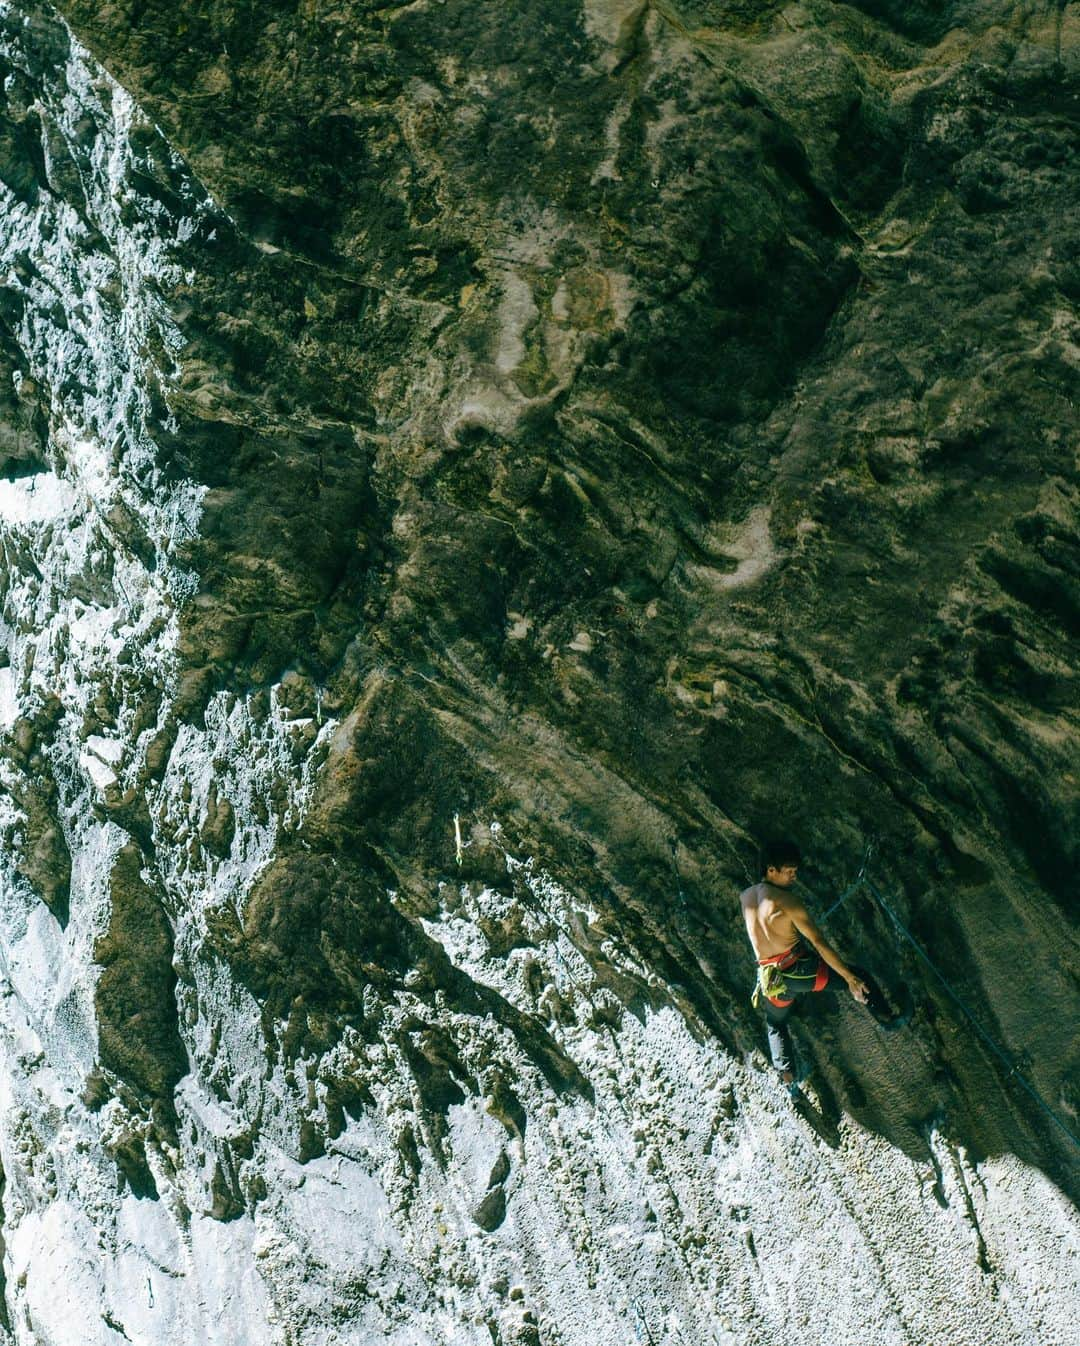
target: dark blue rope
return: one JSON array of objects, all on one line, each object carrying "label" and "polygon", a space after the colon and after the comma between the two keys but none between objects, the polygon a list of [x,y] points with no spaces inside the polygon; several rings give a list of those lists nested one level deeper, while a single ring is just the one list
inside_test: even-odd
[{"label": "dark blue rope", "polygon": [[849,887],[829,908],[824,914],[822,919],[827,921],[832,914],[863,884],[864,880],[863,874],[861,872],[856,879]]}]

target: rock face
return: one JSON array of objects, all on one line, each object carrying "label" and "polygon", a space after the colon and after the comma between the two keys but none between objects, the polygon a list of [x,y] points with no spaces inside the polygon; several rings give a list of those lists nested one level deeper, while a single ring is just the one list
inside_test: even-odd
[{"label": "rock face", "polygon": [[[1080,588],[1076,460],[1080,28],[1076,5],[663,3],[448,0],[125,5],[0,0],[0,953],[0,1149],[7,1337],[15,1343],[555,1344],[1068,1341],[1077,1302],[1078,1011],[1076,677]],[[891,911],[863,885],[829,917],[830,936],[916,1006],[911,1025],[887,1037],[851,1004],[805,1012],[798,1041],[812,1083],[797,1109],[765,1068],[736,893],[754,877],[757,838],[795,834],[822,913],[863,866]]]}]

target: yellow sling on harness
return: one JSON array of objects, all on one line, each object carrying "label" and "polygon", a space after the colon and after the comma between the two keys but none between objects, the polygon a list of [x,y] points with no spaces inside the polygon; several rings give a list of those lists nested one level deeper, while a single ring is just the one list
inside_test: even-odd
[{"label": "yellow sling on harness", "polygon": [[759,964],[757,971],[757,978],[751,1001],[755,1010],[759,1005],[761,996],[780,999],[784,998],[787,987],[782,970],[775,963]]}]

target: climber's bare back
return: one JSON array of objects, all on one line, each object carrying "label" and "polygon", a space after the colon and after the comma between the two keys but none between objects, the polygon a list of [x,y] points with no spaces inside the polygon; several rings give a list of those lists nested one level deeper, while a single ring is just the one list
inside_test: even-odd
[{"label": "climber's bare back", "polygon": [[799,938],[799,932],[789,912],[789,908],[801,906],[788,891],[763,880],[740,893],[740,901],[749,937],[758,961],[783,953],[792,947]]}]

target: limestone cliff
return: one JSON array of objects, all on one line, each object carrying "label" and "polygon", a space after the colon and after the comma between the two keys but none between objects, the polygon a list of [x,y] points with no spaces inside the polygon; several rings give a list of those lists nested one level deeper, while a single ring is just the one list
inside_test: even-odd
[{"label": "limestone cliff", "polygon": [[[1067,1343],[1078,1298],[1077,632],[1078,142],[1080,27],[1076,5],[591,0],[197,3],[0,0],[0,1144],[5,1334],[20,1346],[177,1342],[529,1346],[799,1342]],[[766,1068],[736,894],[754,874],[757,838],[795,834],[819,914],[866,868],[894,915],[863,885],[830,916],[829,934],[915,1005],[910,1025],[887,1036],[851,1004],[804,1014],[798,1043],[810,1077],[797,1107]]]}]

